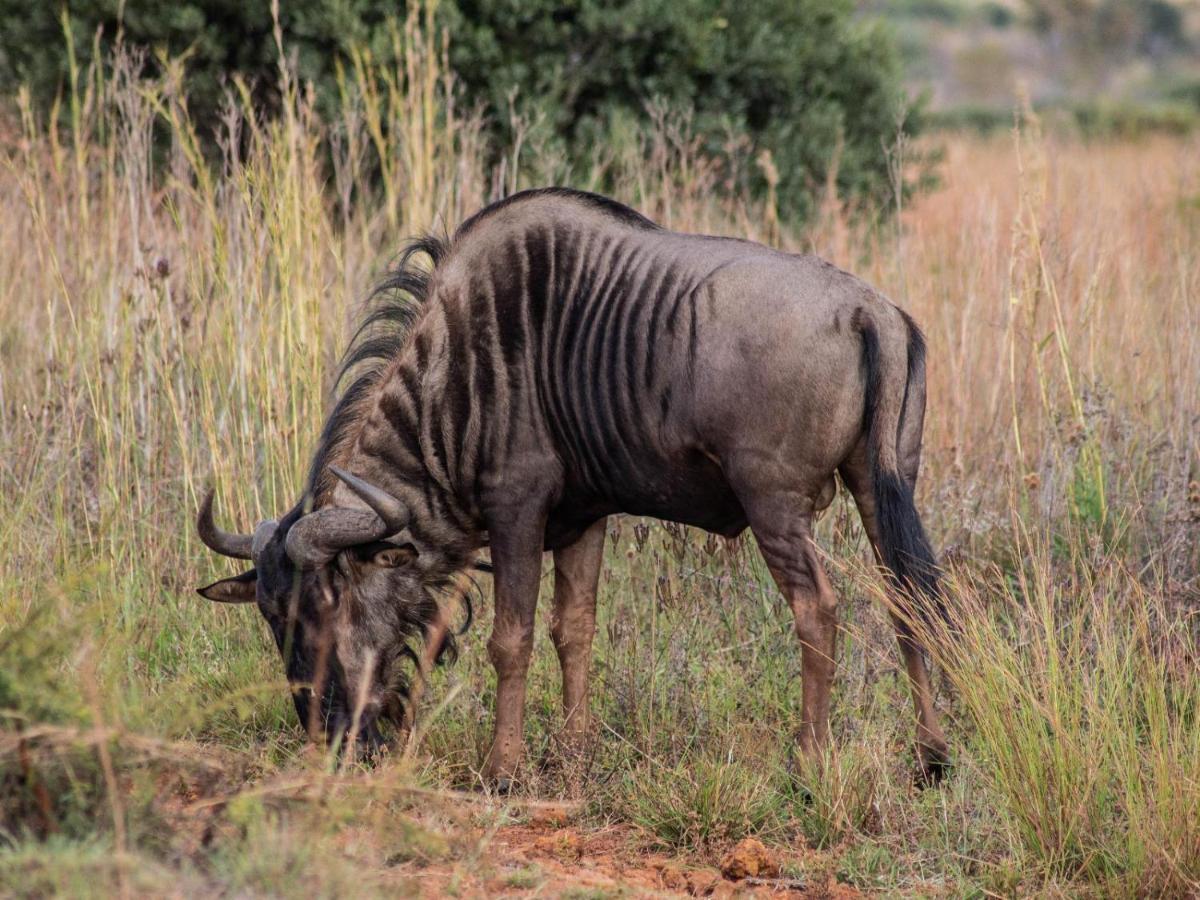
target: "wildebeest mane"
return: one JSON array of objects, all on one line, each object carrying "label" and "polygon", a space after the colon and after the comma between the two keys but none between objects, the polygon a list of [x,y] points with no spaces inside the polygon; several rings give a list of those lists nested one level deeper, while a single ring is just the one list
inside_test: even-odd
[{"label": "wildebeest mane", "polygon": [[[345,384],[334,404],[319,439],[309,475],[308,494],[311,501],[332,487],[328,464],[353,436],[373,391],[389,365],[401,350],[429,295],[431,274],[449,251],[448,241],[428,234],[407,243],[395,263],[376,285],[365,302],[362,317],[340,362],[334,386]],[[417,663],[417,654],[410,639],[427,634],[441,612],[437,597],[448,590],[449,583],[426,585],[417,601],[395,611],[399,618],[398,641],[392,649],[395,664],[404,659]],[[390,668],[390,691],[404,703],[409,695],[409,679],[404,666],[393,664]],[[450,662],[457,657],[456,630],[447,628],[433,657],[436,663]],[[461,597],[467,617],[457,633],[467,630],[474,614],[470,596]],[[417,265],[416,257],[426,255],[432,263],[428,268]]]},{"label": "wildebeest mane", "polygon": [[[335,403],[320,437],[310,471],[308,495],[315,499],[331,488],[328,464],[351,437],[355,426],[360,420],[365,401],[389,364],[402,348],[428,296],[431,274],[450,252],[452,241],[427,234],[409,242],[398,256],[396,263],[374,288],[364,305],[364,314],[341,361],[335,385],[346,384]],[[649,230],[660,230],[660,226],[630,207],[598,194],[564,187],[550,187],[520,191],[489,205],[463,222],[453,236],[456,241],[492,215],[514,204],[544,197],[560,198],[597,210],[629,226]],[[421,255],[428,256],[433,265],[428,269],[417,266],[414,259]]]},{"label": "wildebeest mane", "polygon": [[[400,254],[396,263],[376,285],[365,303],[363,316],[340,363],[335,385],[346,383],[327,419],[318,443],[310,471],[308,493],[314,499],[330,487],[328,464],[353,433],[354,426],[359,423],[364,401],[377,384],[389,363],[400,351],[428,296],[431,273],[449,252],[448,242],[431,234],[409,241]],[[415,257],[427,255],[433,263],[429,270],[416,266]]]}]

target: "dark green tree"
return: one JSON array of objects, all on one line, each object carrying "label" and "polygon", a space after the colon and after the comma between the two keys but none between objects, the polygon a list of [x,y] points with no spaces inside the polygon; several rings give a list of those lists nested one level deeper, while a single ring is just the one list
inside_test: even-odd
[{"label": "dark green tree", "polygon": [[[779,174],[778,197],[785,216],[804,217],[836,156],[838,187],[847,196],[885,201],[890,190],[884,147],[895,138],[897,114],[904,101],[899,60],[889,35],[879,25],[856,18],[852,0],[614,0],[441,0],[437,15],[450,34],[451,64],[467,103],[483,105],[497,139],[505,140],[510,102],[520,111],[535,111],[572,158],[601,140],[616,118],[643,118],[651,98],[692,112],[696,133],[717,148],[729,132],[747,135],[751,155],[769,149]],[[110,40],[120,32],[126,43],[188,54],[189,103],[200,125],[217,121],[225,78],[237,72],[255,85],[256,99],[268,115],[274,102],[278,57],[267,0],[128,0],[69,0],[72,36],[85,64],[97,28]],[[280,14],[285,46],[294,54],[300,78],[312,81],[326,102],[336,96],[334,69],[354,45],[370,46],[378,60],[391,52],[386,23],[405,14],[404,4],[369,0],[283,0]],[[0,90],[28,82],[39,102],[48,103],[66,77],[65,44],[56,6],[0,0]]]},{"label": "dark green tree", "polygon": [[447,10],[453,67],[472,96],[485,98],[492,110],[502,110],[514,85],[518,88],[517,100],[537,104],[569,146],[592,146],[616,113],[643,114],[648,97],[694,110],[696,130],[717,144],[729,130],[749,136],[753,152],[769,148],[780,174],[779,197],[785,213],[805,215],[839,147],[838,185],[845,194],[882,200],[890,189],[884,147],[895,138],[896,116],[904,101],[899,61],[889,36],[877,24],[856,21],[850,0],[757,0],[753,3],[732,3],[725,0],[626,0],[622,2],[523,0],[460,0]]}]

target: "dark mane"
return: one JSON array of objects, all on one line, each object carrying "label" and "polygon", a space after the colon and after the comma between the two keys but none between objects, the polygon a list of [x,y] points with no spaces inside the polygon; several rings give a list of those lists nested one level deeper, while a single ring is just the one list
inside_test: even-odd
[{"label": "dark mane", "polygon": [[[329,461],[350,437],[354,426],[359,422],[362,403],[376,385],[388,364],[399,352],[428,295],[431,273],[446,256],[450,247],[445,240],[428,235],[413,240],[401,251],[396,263],[374,288],[364,305],[364,314],[340,363],[335,386],[350,379],[336,401],[320,436],[310,469],[307,494],[314,499],[328,488],[327,473]],[[413,259],[423,253],[433,262],[428,271],[415,265]]]},{"label": "dark mane", "polygon": [[661,230],[661,226],[630,207],[602,195],[566,187],[557,186],[525,190],[518,192],[489,205],[467,219],[458,229],[455,234],[456,240],[466,234],[482,221],[499,211],[517,203],[543,197],[555,197],[573,201],[599,211],[632,227],[647,230]]}]

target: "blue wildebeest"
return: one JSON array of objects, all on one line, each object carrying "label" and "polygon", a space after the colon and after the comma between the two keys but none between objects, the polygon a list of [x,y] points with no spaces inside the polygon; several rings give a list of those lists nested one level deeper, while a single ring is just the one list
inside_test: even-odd
[{"label": "blue wildebeest", "polygon": [[[488,546],[494,573],[494,624],[487,650],[498,674],[494,735],[482,772],[491,781],[506,784],[521,760],[524,705],[543,550],[554,553],[553,639],[562,667],[566,739],[574,743],[588,726],[587,682],[607,515],[622,512],[685,523],[730,537],[750,527],[775,580],[791,607],[802,650],[801,750],[816,753],[827,741],[837,602],[810,536],[813,516],[833,500],[837,472],[853,496],[877,558],[887,566],[900,610],[926,618],[943,613],[933,555],[914,505],[925,401],[923,338],[909,317],[860,280],[815,257],[789,254],[746,241],[675,233],[607,198],[562,188],[518,193],[475,214],[447,242],[427,238],[411,245],[376,297],[342,368],[354,374],[326,421],[301,502],[278,521],[263,522],[251,536],[223,532],[213,524],[211,492],[199,514],[199,535],[216,552],[253,561],[253,570],[200,589],[212,601],[257,602],[281,649],[301,721],[314,733],[353,733],[374,742],[379,715],[402,716],[403,662],[417,636],[453,653],[453,636],[430,626],[438,617],[437,591]],[[948,761],[922,652],[901,615],[895,621],[917,712],[917,748],[923,773],[936,776]],[[418,252],[433,259],[429,275],[412,263]]]}]

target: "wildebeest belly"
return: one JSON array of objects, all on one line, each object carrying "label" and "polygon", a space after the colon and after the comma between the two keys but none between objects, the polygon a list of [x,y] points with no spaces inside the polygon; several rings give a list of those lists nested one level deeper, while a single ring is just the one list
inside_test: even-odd
[{"label": "wildebeest belly", "polygon": [[592,523],[603,516],[619,513],[651,517],[698,527],[729,538],[738,535],[747,525],[746,514],[720,468],[712,460],[700,453],[684,453],[672,460],[657,460],[655,465],[638,466],[637,471],[614,471],[600,488],[583,486],[569,477],[560,501],[550,514],[546,526],[545,548],[549,550],[569,545]]}]

